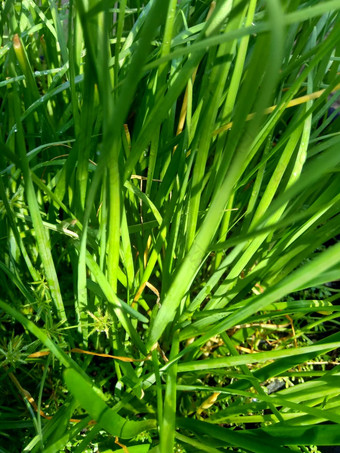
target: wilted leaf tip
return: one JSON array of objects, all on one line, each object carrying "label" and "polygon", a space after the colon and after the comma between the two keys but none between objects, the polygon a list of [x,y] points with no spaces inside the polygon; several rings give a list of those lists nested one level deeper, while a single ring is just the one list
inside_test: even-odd
[{"label": "wilted leaf tip", "polygon": [[17,49],[21,48],[21,43],[20,38],[18,34],[15,34],[13,37],[13,45],[15,49]]}]

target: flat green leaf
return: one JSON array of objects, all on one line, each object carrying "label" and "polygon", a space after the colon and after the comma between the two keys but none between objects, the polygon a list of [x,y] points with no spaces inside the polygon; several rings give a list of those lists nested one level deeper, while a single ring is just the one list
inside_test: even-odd
[{"label": "flat green leaf", "polygon": [[147,431],[156,428],[156,421],[152,419],[140,421],[130,421],[120,416],[112,409],[107,405],[95,386],[73,369],[68,369],[64,371],[64,379],[69,390],[79,403],[103,429],[114,436],[117,436],[124,439],[128,439],[134,437],[143,431]]}]

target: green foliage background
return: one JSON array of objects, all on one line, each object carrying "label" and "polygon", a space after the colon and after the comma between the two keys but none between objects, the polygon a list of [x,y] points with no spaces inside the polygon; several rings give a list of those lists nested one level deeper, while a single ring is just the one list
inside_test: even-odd
[{"label": "green foliage background", "polygon": [[338,289],[325,283],[337,281],[340,269],[339,175],[340,1],[288,0],[150,0],[98,1],[8,0],[1,2],[0,159],[0,314],[2,337],[0,352],[2,394],[0,402],[1,452],[113,451],[163,453],[174,451],[243,452],[319,451],[324,445],[340,445],[339,375],[337,353],[340,346]]}]

